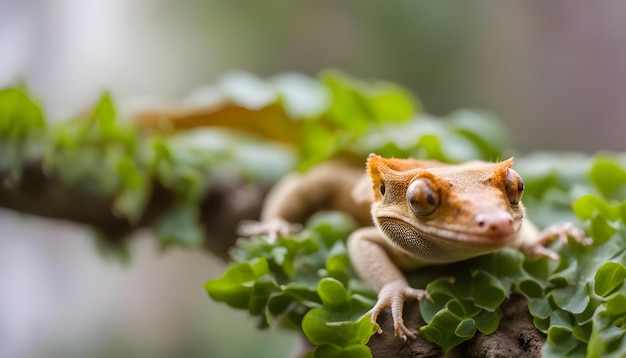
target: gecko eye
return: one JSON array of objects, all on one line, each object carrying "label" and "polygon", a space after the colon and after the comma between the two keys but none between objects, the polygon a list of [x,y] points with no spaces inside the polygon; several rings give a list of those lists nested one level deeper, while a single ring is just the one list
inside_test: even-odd
[{"label": "gecko eye", "polygon": [[426,179],[417,179],[411,183],[408,188],[406,194],[407,201],[412,211],[418,216],[426,216],[431,214],[436,210],[439,205],[439,197],[438,192],[434,191]]},{"label": "gecko eye", "polygon": [[379,191],[382,197],[383,195],[384,197],[385,191],[385,184],[383,180],[381,179],[379,187]]},{"label": "gecko eye", "polygon": [[508,169],[505,187],[506,196],[512,206],[518,205],[522,197],[524,189],[524,183],[521,177],[517,172],[512,169]]}]

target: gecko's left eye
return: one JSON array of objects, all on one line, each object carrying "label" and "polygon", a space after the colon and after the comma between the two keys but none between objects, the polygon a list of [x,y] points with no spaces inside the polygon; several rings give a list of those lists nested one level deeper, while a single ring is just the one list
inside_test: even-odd
[{"label": "gecko's left eye", "polygon": [[511,205],[515,206],[518,205],[522,197],[524,189],[524,183],[521,177],[517,172],[512,169],[508,169],[505,187],[506,196]]},{"label": "gecko's left eye", "polygon": [[436,210],[440,203],[438,193],[434,190],[426,179],[417,179],[409,185],[406,194],[406,198],[410,208],[418,216],[426,216],[431,214]]}]

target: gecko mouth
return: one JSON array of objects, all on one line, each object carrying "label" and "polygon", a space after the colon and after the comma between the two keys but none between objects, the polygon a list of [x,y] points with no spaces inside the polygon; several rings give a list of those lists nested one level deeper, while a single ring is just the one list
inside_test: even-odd
[{"label": "gecko mouth", "polygon": [[391,241],[408,252],[425,260],[433,262],[450,262],[462,260],[494,251],[504,246],[508,243],[510,238],[495,241],[481,236],[455,232],[447,230],[438,230],[432,234],[419,231],[414,228],[410,225],[396,219],[378,219],[377,225],[383,234]]}]

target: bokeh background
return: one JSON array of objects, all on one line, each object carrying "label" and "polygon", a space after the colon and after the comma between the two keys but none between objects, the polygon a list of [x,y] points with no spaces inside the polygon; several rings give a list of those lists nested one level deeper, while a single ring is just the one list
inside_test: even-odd
[{"label": "bokeh background", "polygon": [[[244,70],[262,77],[293,71],[313,75],[326,68],[340,69],[359,78],[391,80],[416,91],[428,112],[442,116],[461,107],[485,109],[499,116],[510,129],[513,146],[523,152],[539,150],[564,150],[589,152],[626,150],[626,3],[615,1],[537,0],[508,2],[492,1],[389,1],[187,0],[0,0],[0,86],[23,82],[41,99],[50,120],[63,120],[89,106],[103,89],[110,89],[119,103],[142,96],[177,99],[233,70]],[[209,301],[202,287],[205,280],[220,275],[226,265],[208,253],[173,249],[161,254],[147,233],[138,233],[130,248],[133,260],[126,265],[104,257],[94,248],[91,232],[83,227],[40,219],[0,210],[0,357],[169,357],[173,356],[246,357],[281,357],[294,350],[295,335],[277,331],[257,331],[248,316]]]}]

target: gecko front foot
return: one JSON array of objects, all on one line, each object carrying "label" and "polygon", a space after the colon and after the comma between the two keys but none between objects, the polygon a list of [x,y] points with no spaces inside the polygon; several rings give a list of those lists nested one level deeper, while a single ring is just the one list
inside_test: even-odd
[{"label": "gecko front foot", "polygon": [[245,237],[257,235],[267,235],[267,241],[274,244],[279,236],[286,236],[290,234],[301,230],[302,226],[299,224],[293,224],[281,218],[274,218],[274,219],[259,222],[255,221],[245,221],[240,224],[237,233],[240,235]]},{"label": "gecko front foot", "polygon": [[[405,300],[411,298],[432,300],[427,291],[410,287],[406,281],[394,281],[388,283],[383,286],[378,295],[378,300],[374,307],[370,310],[371,318],[371,322],[378,325],[377,320],[379,315],[388,305],[391,309],[394,326],[394,334],[406,341],[408,337],[415,339],[417,335],[416,331],[410,330],[405,326],[402,314]],[[379,327],[378,334],[382,333],[382,329]]]},{"label": "gecko front foot", "polygon": [[566,223],[559,225],[554,225],[547,228],[540,232],[537,240],[530,246],[523,248],[524,253],[530,256],[544,256],[554,260],[558,260],[560,256],[555,252],[545,247],[545,246],[557,239],[566,246],[570,237],[583,246],[587,246],[593,243],[592,239],[587,237],[584,231],[578,228],[571,223]]}]

